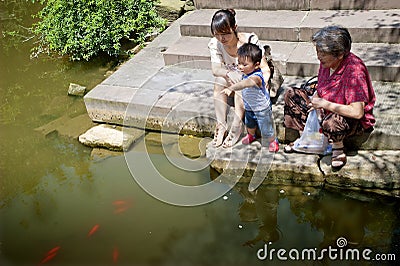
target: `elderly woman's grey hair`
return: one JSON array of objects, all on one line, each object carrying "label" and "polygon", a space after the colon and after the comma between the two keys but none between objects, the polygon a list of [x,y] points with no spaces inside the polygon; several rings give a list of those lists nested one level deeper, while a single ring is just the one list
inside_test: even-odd
[{"label": "elderly woman's grey hair", "polygon": [[312,37],[312,41],[315,45],[317,49],[321,51],[332,55],[336,57],[342,55],[346,56],[350,53],[352,40],[349,31],[345,28],[341,26],[328,26],[321,29],[315,33]]}]

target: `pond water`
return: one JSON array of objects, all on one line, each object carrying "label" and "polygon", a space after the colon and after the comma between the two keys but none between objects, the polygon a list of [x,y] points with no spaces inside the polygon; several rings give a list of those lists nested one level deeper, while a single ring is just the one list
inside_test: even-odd
[{"label": "pond water", "polygon": [[[62,58],[49,58],[29,59],[32,42],[27,41],[22,45],[0,49],[0,95],[0,265],[211,265],[262,265],[291,264],[368,265],[377,263],[361,257],[366,249],[366,257],[387,259],[387,264],[394,264],[392,253],[400,261],[400,202],[395,199],[360,193],[285,185],[261,187],[253,193],[248,192],[246,184],[239,184],[216,200],[199,206],[183,207],[167,204],[149,195],[134,179],[123,154],[102,158],[92,157],[92,149],[81,145],[77,140],[52,134],[46,136],[34,129],[64,116],[74,117],[87,113],[82,98],[67,96],[68,85],[72,82],[92,88],[104,79],[106,73],[116,63],[106,57],[89,63],[79,62],[72,63]],[[169,180],[186,185],[204,184],[215,178],[215,173],[207,167],[197,171],[184,171],[173,165],[164,154],[161,145],[144,139],[135,144],[129,154],[130,160],[137,161],[137,173],[151,180],[154,175],[139,163],[148,153],[152,163]],[[346,260],[346,247],[359,251],[360,259]],[[204,163],[206,158],[199,158],[199,164]],[[310,250],[316,251],[316,260]]]}]

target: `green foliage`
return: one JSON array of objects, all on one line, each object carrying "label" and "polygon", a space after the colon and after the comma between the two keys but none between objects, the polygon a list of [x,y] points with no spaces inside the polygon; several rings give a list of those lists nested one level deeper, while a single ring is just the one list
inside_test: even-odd
[{"label": "green foliage", "polygon": [[34,25],[34,32],[39,35],[39,44],[35,51],[40,52],[55,52],[61,55],[68,55],[73,60],[79,60],[83,59],[88,60],[101,52],[105,52],[112,56],[117,56],[121,51],[121,40],[128,39],[136,43],[143,43],[147,35],[155,31],[163,29],[166,23],[163,19],[159,17],[155,9],[155,0],[57,0],[42,0],[45,6],[38,14],[40,21]]}]

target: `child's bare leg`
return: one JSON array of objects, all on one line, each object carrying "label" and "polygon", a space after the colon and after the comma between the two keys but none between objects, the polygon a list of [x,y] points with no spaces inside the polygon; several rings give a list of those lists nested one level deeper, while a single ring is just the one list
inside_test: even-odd
[{"label": "child's bare leg", "polygon": [[247,133],[252,135],[255,136],[256,134],[256,128],[247,128]]}]

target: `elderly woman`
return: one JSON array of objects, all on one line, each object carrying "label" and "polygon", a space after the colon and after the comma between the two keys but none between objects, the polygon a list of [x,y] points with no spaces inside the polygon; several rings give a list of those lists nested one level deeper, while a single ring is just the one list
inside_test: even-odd
[{"label": "elderly woman", "polygon": [[[358,135],[371,132],[375,123],[375,119],[373,115],[373,109],[375,101],[375,94],[368,71],[362,60],[351,52],[351,37],[347,29],[339,26],[328,26],[318,31],[312,36],[312,40],[316,48],[317,55],[320,65],[318,76],[318,84],[316,94],[307,102],[307,106],[295,106],[300,102],[294,98],[298,97],[292,88],[285,93],[285,119],[284,123],[286,127],[295,129],[301,131],[304,129],[306,113],[312,108],[321,110],[323,115],[321,125],[322,131],[329,139],[332,143],[332,160],[331,165],[333,170],[338,170],[346,164],[347,160],[344,150],[344,140],[351,136]],[[285,151],[291,151],[291,145],[285,147]]]},{"label": "elderly woman", "polygon": [[[213,145],[217,147],[222,145],[225,149],[231,147],[237,143],[241,136],[243,129],[242,121],[244,116],[244,105],[240,92],[235,92],[228,96],[221,91],[227,87],[241,80],[241,76],[238,72],[237,68],[238,64],[238,59],[237,52],[239,47],[243,44],[248,42],[259,45],[264,55],[264,49],[259,42],[257,36],[253,33],[248,33],[238,32],[235,18],[236,12],[232,9],[222,9],[215,12],[212,18],[211,25],[211,31],[214,37],[209,42],[208,47],[210,52],[211,60],[212,72],[215,78],[214,91],[214,101],[217,123],[214,136]],[[234,102],[235,113],[229,133],[226,137],[227,127],[227,104],[232,101]],[[270,71],[267,61],[263,55],[260,65],[265,80],[269,80],[270,76]]]}]

